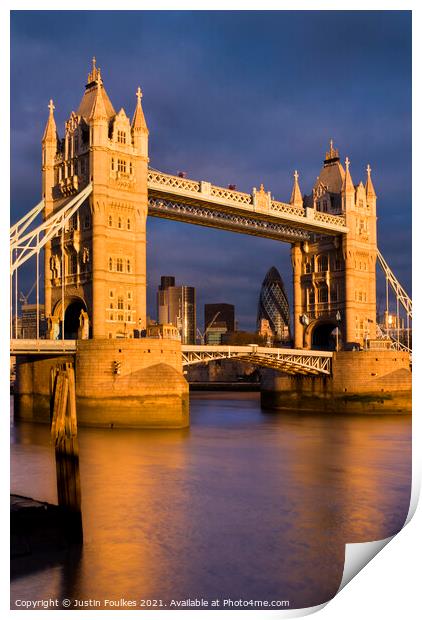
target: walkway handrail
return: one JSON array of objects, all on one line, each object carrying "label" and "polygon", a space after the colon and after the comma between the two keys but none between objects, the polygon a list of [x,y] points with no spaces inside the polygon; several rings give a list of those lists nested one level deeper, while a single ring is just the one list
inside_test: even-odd
[{"label": "walkway handrail", "polygon": [[308,349],[293,349],[281,347],[277,348],[269,347],[263,347],[255,344],[245,345],[188,345],[182,344],[182,352],[215,352],[230,353],[267,354],[290,355],[300,355],[330,358],[333,358],[333,352],[329,351],[320,351]]},{"label": "walkway handrail", "polygon": [[55,353],[62,352],[71,353],[76,352],[77,344],[77,340],[63,339],[58,340],[44,339],[10,339],[10,355],[22,354]]},{"label": "walkway handrail", "polygon": [[274,200],[270,192],[265,192],[263,188],[258,192],[255,188],[251,194],[214,185],[207,181],[198,181],[184,177],[180,177],[149,168],[148,173],[148,190],[158,194],[175,196],[180,200],[194,200],[215,206],[226,206],[230,209],[236,206],[239,210],[258,215],[269,216],[282,219],[298,226],[302,226],[325,230],[331,234],[343,234],[348,232],[344,215],[340,214],[336,215],[320,212],[312,208],[299,207],[286,203]]},{"label": "walkway handrail", "polygon": [[184,366],[210,362],[221,359],[238,359],[259,366],[272,368],[279,371],[294,374],[330,375],[333,353],[329,351],[317,351],[302,349],[296,349],[261,347],[255,344],[243,346],[223,345],[182,345],[182,362]]}]

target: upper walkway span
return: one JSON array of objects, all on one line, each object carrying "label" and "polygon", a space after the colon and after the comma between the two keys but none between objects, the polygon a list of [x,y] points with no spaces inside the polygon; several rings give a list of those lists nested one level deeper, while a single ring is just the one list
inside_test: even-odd
[{"label": "upper walkway span", "polygon": [[301,241],[310,239],[311,233],[330,235],[336,235],[349,232],[343,215],[324,213],[313,208],[300,207],[274,200],[270,192],[266,192],[263,187],[258,191],[254,188],[252,194],[245,193],[214,185],[206,181],[198,181],[171,175],[150,169],[148,173],[148,214],[152,216],[176,220],[194,224],[291,242]]}]

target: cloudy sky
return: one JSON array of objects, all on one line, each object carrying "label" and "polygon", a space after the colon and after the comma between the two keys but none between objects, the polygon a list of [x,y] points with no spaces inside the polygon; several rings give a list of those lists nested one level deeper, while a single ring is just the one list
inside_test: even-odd
[{"label": "cloudy sky", "polygon": [[[223,186],[233,182],[243,192],[263,183],[279,200],[289,201],[293,169],[299,169],[302,193],[310,193],[331,137],[340,151],[341,160],[349,156],[354,184],[364,179],[367,162],[371,164],[378,201],[378,245],[405,288],[411,290],[411,12],[286,12],[99,12],[13,11],[11,23],[11,104],[12,118],[11,171],[12,222],[40,200],[40,143],[48,111],[48,100],[54,98],[56,120],[61,136],[65,120],[80,102],[93,54],[97,57],[106,88],[115,108],[133,114],[137,84],[142,87],[144,109],[150,131],[150,166],[168,172],[186,171],[190,178],[208,180]],[[288,244],[151,218],[148,224],[148,297],[150,314],[155,315],[155,293],[161,274],[175,275],[177,282],[197,287],[199,325],[203,320],[203,303],[220,301],[235,304],[240,329],[254,329],[259,288],[267,270],[274,264],[283,276],[291,300],[291,273]],[[21,286],[29,289],[32,283],[27,275]],[[380,285],[380,304],[384,296]]]}]

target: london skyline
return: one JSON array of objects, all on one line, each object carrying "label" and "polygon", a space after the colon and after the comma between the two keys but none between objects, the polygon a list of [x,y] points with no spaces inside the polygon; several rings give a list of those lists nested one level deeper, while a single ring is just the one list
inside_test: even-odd
[{"label": "london skyline", "polygon": [[[104,81],[114,106],[132,116],[138,83],[144,92],[143,104],[150,133],[150,166],[171,173],[186,171],[189,178],[209,180],[223,186],[234,184],[244,192],[263,184],[278,200],[289,201],[294,169],[299,170],[302,193],[309,194],[319,172],[330,138],[339,149],[342,162],[348,155],[354,184],[365,178],[365,165],[370,162],[378,201],[378,245],[407,291],[411,294],[411,62],[411,12],[163,12],[48,12],[12,12],[12,70],[11,93],[12,127],[12,222],[39,200],[41,139],[48,112],[48,100],[53,97],[59,134],[63,135],[64,121],[80,101],[93,54],[102,70]],[[291,303],[291,270],[288,245],[253,237],[148,218],[148,310],[152,313],[157,282],[162,273],[173,272],[179,281],[198,288],[198,306],[221,298],[236,305],[239,323],[253,329],[260,283],[270,265],[275,265],[283,276]],[[115,34],[112,46],[106,33],[112,25]],[[183,24],[185,37],[176,36]],[[263,36],[244,36],[259,31]]]}]

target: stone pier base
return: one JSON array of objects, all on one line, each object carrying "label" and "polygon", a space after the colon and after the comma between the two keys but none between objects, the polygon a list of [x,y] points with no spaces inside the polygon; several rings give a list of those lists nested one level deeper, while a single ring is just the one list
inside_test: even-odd
[{"label": "stone pier base", "polygon": [[411,375],[409,354],[395,351],[352,351],[334,353],[332,376],[315,376],[289,375],[270,370],[264,371],[261,386],[261,403],[264,408],[306,411],[323,411],[329,413],[350,413],[354,414],[379,413],[411,413]]},{"label": "stone pier base", "polygon": [[[180,428],[189,426],[189,388],[182,371],[181,345],[179,341],[163,339],[136,339],[130,340],[106,339],[79,340],[75,357],[77,418],[79,425],[109,427],[157,428]],[[16,369],[15,400],[15,415],[20,419],[49,423],[50,409],[51,372],[59,361],[70,361],[68,356],[39,358],[41,357],[19,358]]]}]

